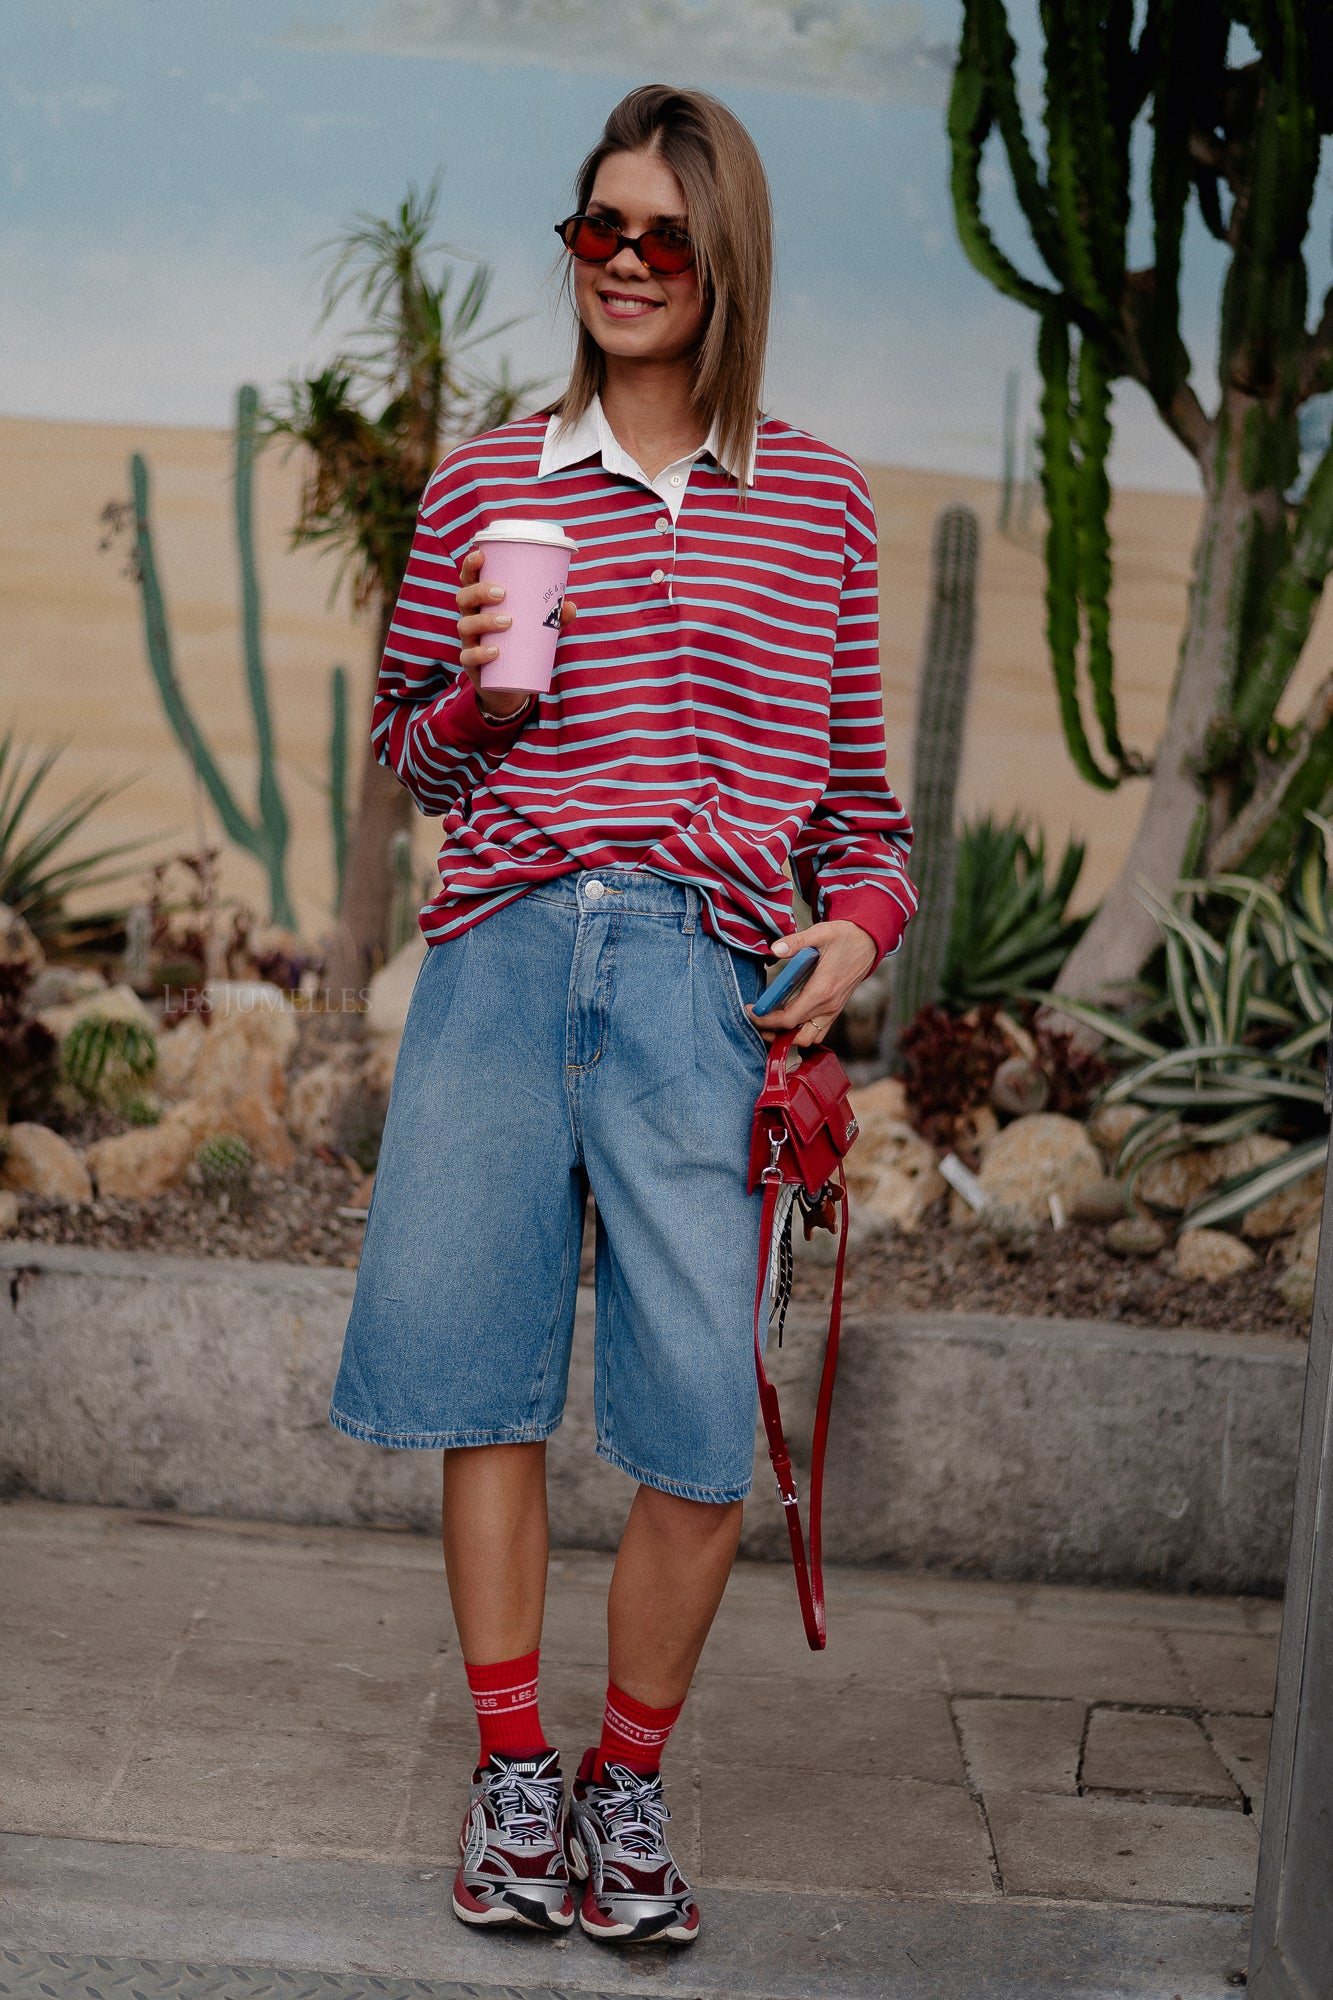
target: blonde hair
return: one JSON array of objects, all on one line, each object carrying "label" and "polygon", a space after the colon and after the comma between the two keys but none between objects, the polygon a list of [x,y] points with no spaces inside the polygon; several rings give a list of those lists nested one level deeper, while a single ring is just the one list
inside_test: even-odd
[{"label": "blonde hair", "polygon": [[[655,149],[675,173],[685,194],[697,279],[705,305],[704,332],[696,355],[692,405],[703,426],[717,425],[719,453],[744,468],[757,420],[768,333],[773,261],[771,197],[761,158],[744,125],[720,100],[705,92],[652,84],[632,90],[610,113],[600,140],[581,165],[576,184],[576,212],[586,211],[601,162],[613,154]],[[580,318],[569,386],[549,411],[572,423],[582,415],[605,384],[605,355]],[[737,482],[744,504],[744,471]]]}]

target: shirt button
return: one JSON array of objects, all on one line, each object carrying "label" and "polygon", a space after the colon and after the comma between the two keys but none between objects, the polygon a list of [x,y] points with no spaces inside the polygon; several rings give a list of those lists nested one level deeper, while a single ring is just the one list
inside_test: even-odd
[{"label": "shirt button", "polygon": [[665,579],[665,573],[662,569],[658,568],[651,573],[650,580],[653,584],[661,584]]},{"label": "shirt button", "polygon": [[588,900],[595,900],[601,898],[606,892],[604,884],[599,880],[592,880],[585,885],[585,895]]},{"label": "shirt button", "polygon": [[669,517],[665,516],[660,516],[655,523],[656,529],[662,533],[668,533],[671,527],[671,523]]},{"label": "shirt button", "polygon": [[674,486],[680,486],[682,483],[682,475],[678,474],[670,474],[670,483]]}]

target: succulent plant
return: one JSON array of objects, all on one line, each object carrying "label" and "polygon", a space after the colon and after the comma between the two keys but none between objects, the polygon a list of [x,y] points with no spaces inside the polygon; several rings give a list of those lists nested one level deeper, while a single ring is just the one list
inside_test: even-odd
[{"label": "succulent plant", "polygon": [[204,1193],[215,1197],[238,1198],[248,1192],[252,1178],[254,1159],[251,1149],[243,1137],[231,1132],[221,1132],[202,1142],[194,1155]]},{"label": "succulent plant", "polygon": [[157,1063],[156,1039],[151,1030],[137,1022],[90,1013],[77,1020],[62,1043],[61,1064],[65,1078],[89,1102],[100,1101],[120,1110],[130,1096],[137,1095],[142,1080],[153,1072]]}]

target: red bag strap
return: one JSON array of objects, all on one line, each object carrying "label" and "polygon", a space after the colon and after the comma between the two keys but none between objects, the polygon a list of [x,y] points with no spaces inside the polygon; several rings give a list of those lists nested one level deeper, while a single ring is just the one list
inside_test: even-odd
[{"label": "red bag strap", "polygon": [[822,1650],[827,1642],[822,1560],[822,1494],[824,1465],[840,1336],[841,1308],[848,1219],[845,1178],[839,1166],[836,1179],[840,1209],[838,1250],[827,1340],[816,1407],[811,1454],[809,1559],[800,1520],[798,1496],[782,1423],[778,1394],[765,1371],[761,1334],[767,1320],[769,1270],[777,1205],[782,1183],[775,1178],[765,1182],[761,1223],[759,1264],[754,1317],[754,1351],[760,1403],[771,1460],[785,1514],[804,1626],[811,1650]]}]

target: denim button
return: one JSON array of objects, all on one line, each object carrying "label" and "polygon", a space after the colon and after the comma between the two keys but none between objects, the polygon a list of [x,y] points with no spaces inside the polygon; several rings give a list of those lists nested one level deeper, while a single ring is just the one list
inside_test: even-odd
[{"label": "denim button", "polygon": [[587,899],[592,900],[599,899],[606,893],[605,886],[600,880],[592,880],[585,885],[585,895]]}]

